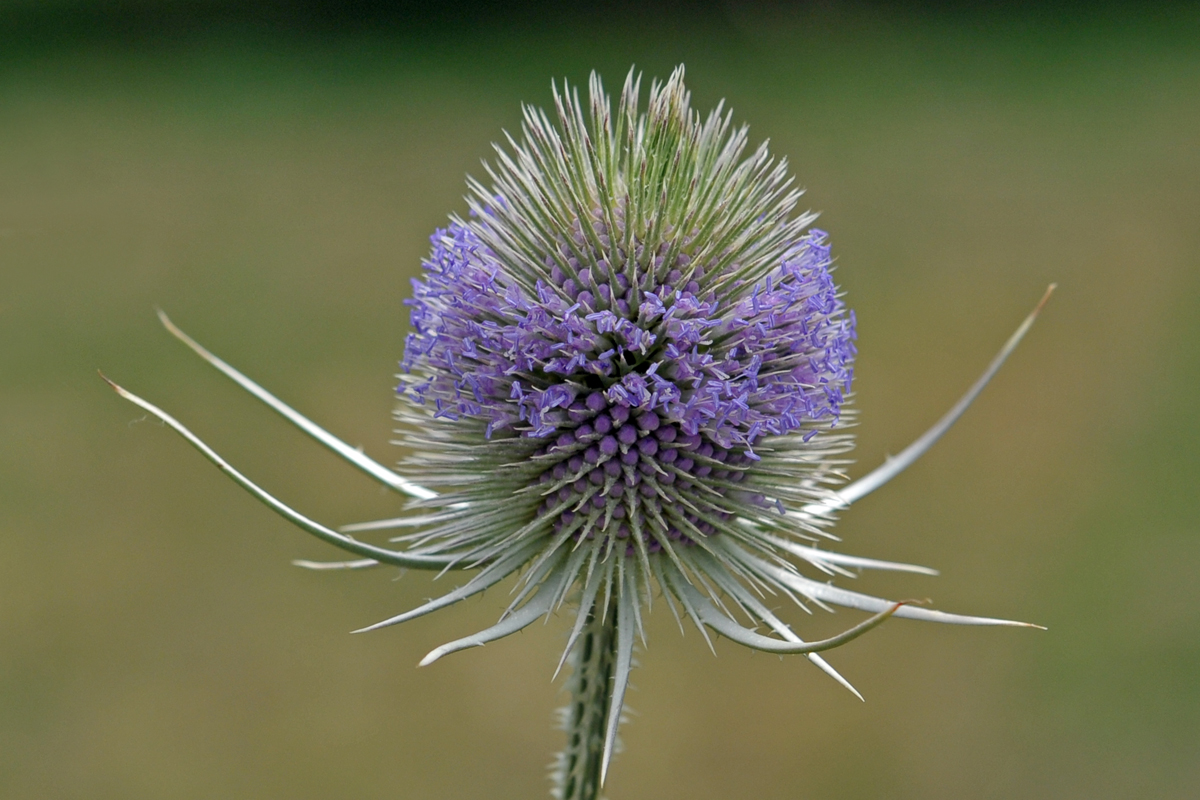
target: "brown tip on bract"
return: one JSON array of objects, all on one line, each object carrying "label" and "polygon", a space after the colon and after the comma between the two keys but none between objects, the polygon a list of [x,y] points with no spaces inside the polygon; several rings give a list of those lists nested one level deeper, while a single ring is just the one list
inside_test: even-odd
[{"label": "brown tip on bract", "polygon": [[140,405],[128,391],[110,379],[101,371],[97,370],[99,375],[119,396],[136,404]]},{"label": "brown tip on bract", "polygon": [[1048,301],[1058,285],[1057,283],[1050,283],[1046,291],[1033,312],[1033,316],[1037,316]]}]

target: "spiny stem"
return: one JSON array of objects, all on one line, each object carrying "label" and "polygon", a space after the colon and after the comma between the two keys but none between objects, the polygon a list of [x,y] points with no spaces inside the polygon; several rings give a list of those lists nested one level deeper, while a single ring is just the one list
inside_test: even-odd
[{"label": "spiny stem", "polygon": [[567,683],[571,703],[563,711],[563,727],[567,736],[567,747],[558,757],[554,778],[555,786],[552,794],[560,800],[599,800],[604,746],[612,693],[617,643],[617,602],[614,596],[606,611],[593,609],[571,657],[573,671]]}]

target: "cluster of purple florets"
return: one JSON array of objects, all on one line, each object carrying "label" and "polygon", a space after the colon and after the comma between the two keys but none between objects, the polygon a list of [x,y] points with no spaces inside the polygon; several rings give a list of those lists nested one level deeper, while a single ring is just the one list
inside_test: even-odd
[{"label": "cluster of purple florets", "polygon": [[[538,513],[553,519],[554,533],[589,538],[607,534],[621,542],[637,534],[651,553],[661,550],[661,537],[684,544],[694,543],[694,537],[712,535],[732,515],[714,502],[725,491],[738,491],[743,498],[763,504],[763,499],[738,490],[751,459],[745,453],[726,451],[697,433],[683,433],[680,424],[649,409],[631,415],[630,406],[610,400],[598,390],[567,410],[578,426],[557,436],[536,451],[533,457],[548,464],[539,481],[543,496]],[[693,496],[688,504],[677,502],[680,496]],[[633,542],[625,543],[629,555],[635,551]]]},{"label": "cluster of purple florets", "polygon": [[[519,280],[481,240],[471,225],[455,222],[434,235],[423,279],[414,280],[410,333],[401,367],[408,374],[399,391],[411,401],[432,405],[435,419],[481,421],[485,437],[515,436],[544,440],[533,458],[545,462],[543,512],[554,514],[556,530],[628,537],[635,527],[654,527],[657,536],[685,540],[710,533],[726,516],[714,502],[703,509],[664,501],[699,484],[735,489],[747,465],[759,460],[753,446],[764,437],[804,430],[807,438],[837,420],[853,375],[854,315],[845,310],[829,272],[829,249],[824,232],[813,230],[784,252],[777,267],[752,287],[726,278],[737,265],[709,274],[682,249],[664,244],[652,255],[638,247],[627,255],[644,266],[637,272],[614,268],[603,258],[582,266],[564,241],[536,280]],[[659,539],[642,532],[654,550]],[[576,249],[587,244],[576,231]],[[724,286],[720,296],[706,286]],[[633,287],[628,274],[642,275]]]}]

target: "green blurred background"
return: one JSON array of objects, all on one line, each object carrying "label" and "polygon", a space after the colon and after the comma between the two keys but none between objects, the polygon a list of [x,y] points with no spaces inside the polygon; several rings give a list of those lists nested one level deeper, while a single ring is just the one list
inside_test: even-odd
[{"label": "green blurred background", "polygon": [[[915,468],[843,516],[844,551],[938,566],[942,577],[864,575],[854,587],[889,596],[932,596],[941,608],[1039,621],[1048,633],[891,623],[829,657],[868,698],[861,704],[802,660],[767,657],[718,641],[716,657],[657,606],[608,793],[613,798],[1183,798],[1200,796],[1200,112],[1200,9],[1183,5],[979,9],[856,5],[542,5],[536,8],[322,3],[76,2],[0,6],[0,798],[530,798],[547,796],[544,766],[560,743],[550,718],[563,696],[550,678],[566,633],[563,619],[418,671],[424,652],[497,618],[506,589],[386,632],[350,637],[347,631],[409,608],[448,585],[417,573],[310,574],[288,565],[292,557],[335,557],[244,495],[172,433],[111,394],[96,368],[171,411],[264,486],[318,519],[337,524],[392,514],[401,504],[256,404],[160,330],[154,307],[332,431],[389,462],[391,387],[408,320],[402,303],[433,229],[464,206],[464,177],[519,120],[519,103],[548,104],[551,77],[583,82],[592,68],[617,85],[632,63],[656,77],[685,62],[695,106],[706,110],[722,98],[790,163],[831,238],[860,327],[858,475],[911,441],[963,392],[1052,280],[1061,287],[1027,341],[961,424]],[[853,614],[788,617],[811,636],[842,628]]]}]

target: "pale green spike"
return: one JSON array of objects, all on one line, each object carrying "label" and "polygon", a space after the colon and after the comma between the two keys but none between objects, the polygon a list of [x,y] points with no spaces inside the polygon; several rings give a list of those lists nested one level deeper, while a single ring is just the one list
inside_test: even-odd
[{"label": "pale green spike", "polygon": [[[680,603],[686,613],[705,640],[711,653],[716,656],[715,646],[699,614],[698,610],[689,598],[689,596],[676,591],[670,591]],[[672,576],[672,580],[677,575],[680,580],[687,581],[688,577],[683,571],[678,569],[674,564],[665,565],[660,559],[655,562],[658,568],[657,577],[661,585],[668,587],[674,585],[666,578],[667,566],[673,567],[675,571]]]},{"label": "pale green spike", "polygon": [[552,610],[558,585],[547,582],[542,585],[526,604],[507,616],[495,625],[477,633],[448,643],[434,649],[421,660],[418,666],[426,666],[436,661],[447,654],[472,647],[481,646],[521,630]]},{"label": "pale green spike", "polygon": [[[662,588],[664,598],[679,628],[681,635],[685,635],[685,628],[678,610],[675,605],[675,600],[679,599],[667,590],[667,583],[660,566],[661,559],[656,559],[651,562],[653,574],[658,583]],[[697,627],[703,632],[703,628],[697,621]]]},{"label": "pale green spike", "polygon": [[323,562],[300,559],[295,559],[291,563],[296,566],[315,571],[330,570],[354,570],[371,568],[380,566],[380,562],[374,559],[365,559],[346,561]]},{"label": "pale green spike", "polygon": [[555,600],[554,606],[556,610],[566,602],[567,594],[576,583],[581,572],[585,560],[589,560],[589,551],[576,547],[571,550],[564,567],[566,572],[576,577],[570,581],[564,581],[559,593]]},{"label": "pale green spike", "polygon": [[[894,601],[887,600],[839,588],[829,584],[815,581],[765,562],[761,562],[757,565],[774,576],[776,580],[802,595],[817,602],[824,602],[865,611],[880,612],[894,605]],[[905,605],[893,612],[897,617],[917,620],[964,625],[1025,627],[1045,630],[1043,626],[1030,623],[1011,620],[953,614],[909,605]]]},{"label": "pale green spike", "polygon": [[365,633],[404,622],[432,612],[484,591],[514,573],[538,548],[534,545],[527,545],[489,565],[463,585],[412,610],[352,632]]},{"label": "pale green spike", "polygon": [[593,613],[603,574],[600,570],[595,570],[595,563],[599,555],[601,545],[597,542],[593,544],[590,556],[587,575],[580,596],[575,622],[569,635],[561,657],[552,677],[552,680],[556,679],[561,670],[575,646],[589,619],[589,615]]},{"label": "pale green spike", "polygon": [[804,654],[807,659],[835,681],[854,695],[861,701],[865,702],[863,695],[844,677],[823,658],[818,654],[814,653]]},{"label": "pale green spike", "polygon": [[301,430],[351,464],[390,488],[420,499],[436,498],[436,493],[407,480],[329,433],[309,420],[239,371],[209,351],[177,327],[162,310],[158,310],[159,319],[166,329],[206,361]]},{"label": "pale green spike", "polygon": [[877,627],[906,605],[905,601],[894,603],[885,610],[835,636],[820,641],[801,643],[782,641],[762,635],[743,627],[717,609],[711,600],[667,570],[668,579],[679,596],[687,598],[693,605],[701,621],[715,631],[740,644],[761,651],[779,654],[803,654],[826,651],[845,644]]},{"label": "pale green spike", "polygon": [[[721,573],[725,569],[709,555],[707,569],[718,581],[722,589],[731,593],[740,592],[743,605],[749,606],[750,610],[766,623],[785,640],[804,644],[804,640],[794,633],[791,628],[780,620],[760,601],[731,576],[727,575],[721,578]],[[815,665],[862,701],[864,699],[857,689],[821,657],[815,653],[809,653],[805,656]],[[727,551],[737,549],[735,545],[729,544],[724,546]]]},{"label": "pale green spike", "polygon": [[[393,518],[356,523],[340,526],[339,530],[344,533],[353,533],[380,530],[391,530],[399,528],[416,528],[425,527],[440,521],[439,515],[419,515]],[[458,504],[465,508],[467,504]]]},{"label": "pale green spike", "polygon": [[835,493],[837,500],[831,503],[817,503],[804,506],[798,511],[802,515],[823,516],[848,506],[882,486],[898,475],[930,449],[962,415],[995,375],[1026,334],[1049,299],[1058,284],[1050,284],[1039,303],[1007,341],[982,375],[947,413],[932,427],[895,457],[890,458],[880,467]]},{"label": "pale green spike", "polygon": [[719,589],[735,601],[745,614],[751,617],[752,621],[763,621],[778,634],[791,641],[802,642],[802,640],[797,636],[781,621],[743,584],[738,581],[731,575],[726,567],[707,554],[697,553],[695,558],[697,563],[714,582]]},{"label": "pale green spike", "polygon": [[879,560],[831,552],[814,547],[799,544],[784,538],[763,534],[763,537],[776,546],[817,566],[826,563],[859,568],[906,572],[934,576],[940,575],[938,570],[918,565]]},{"label": "pale green spike", "polygon": [[102,378],[122,397],[156,417],[179,434],[203,455],[236,483],[269,508],[287,520],[320,539],[349,552],[371,559],[398,566],[420,569],[442,569],[456,565],[461,556],[453,555],[434,556],[430,555],[416,555],[390,550],[359,542],[324,526],[299,513],[259,487],[243,475],[188,429],[164,411],[121,387],[101,374]]},{"label": "pale green spike", "polygon": [[601,769],[600,786],[604,785],[616,742],[622,708],[632,666],[632,658],[635,630],[634,611],[636,587],[627,585],[630,581],[623,579],[618,591],[617,632],[617,643],[616,656]]},{"label": "pale green spike", "polygon": [[545,547],[545,551],[534,564],[530,566],[523,580],[514,587],[515,596],[502,615],[502,619],[515,611],[536,588],[540,591],[544,586],[543,580],[550,582],[552,574],[558,587],[550,600],[552,609],[556,606],[564,584],[572,583],[574,577],[562,562],[569,561],[569,553],[562,549],[562,544],[569,535],[560,535],[558,540]]}]

